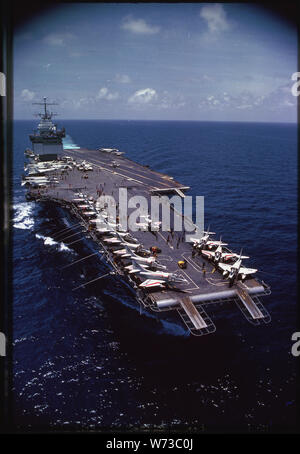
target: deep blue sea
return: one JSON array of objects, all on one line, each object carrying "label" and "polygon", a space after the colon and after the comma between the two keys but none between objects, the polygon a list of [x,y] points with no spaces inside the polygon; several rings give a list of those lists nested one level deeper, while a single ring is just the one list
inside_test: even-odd
[{"label": "deep blue sea", "polygon": [[262,299],[272,318],[271,324],[255,327],[247,322],[237,307],[230,305],[206,310],[215,322],[217,330],[215,334],[201,338],[188,339],[152,317],[140,313],[129,290],[113,277],[103,278],[97,285],[71,291],[76,286],[108,270],[104,262],[93,258],[61,270],[65,265],[90,253],[92,247],[87,240],[72,247],[54,239],[56,233],[72,221],[62,209],[54,206],[25,201],[25,190],[19,185],[24,164],[24,149],[30,146],[28,135],[37,124],[33,121],[15,121],[14,136],[14,217],[13,221],[14,325],[14,416],[17,427],[34,430],[38,428],[92,430],[114,429],[203,431],[290,431],[295,425],[296,361],[291,354],[291,335],[296,329],[297,213],[297,126],[292,124],[142,121],[69,121],[59,121],[68,133],[66,143],[90,148],[101,147],[115,147],[125,152],[127,157],[166,173],[190,188],[189,195],[205,195],[205,223],[236,251],[243,247],[243,252],[251,257],[248,265],[260,269],[257,276],[272,286],[272,294]]}]

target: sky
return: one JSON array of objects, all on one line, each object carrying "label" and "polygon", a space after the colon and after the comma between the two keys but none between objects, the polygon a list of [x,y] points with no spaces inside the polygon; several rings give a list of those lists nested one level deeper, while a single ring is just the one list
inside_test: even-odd
[{"label": "sky", "polygon": [[297,31],[278,17],[252,4],[204,3],[146,4],[80,3],[76,4],[61,4],[35,18],[15,31],[14,40],[14,117],[21,119],[32,119],[33,113],[39,110],[31,104],[41,100],[43,96],[59,103],[55,110],[65,119],[121,119],[221,121],[297,122],[297,98],[291,94],[292,74],[297,71]]}]

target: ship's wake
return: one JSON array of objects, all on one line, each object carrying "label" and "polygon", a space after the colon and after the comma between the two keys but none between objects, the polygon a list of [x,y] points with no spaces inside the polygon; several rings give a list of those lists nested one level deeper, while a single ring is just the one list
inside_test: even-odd
[{"label": "ship's wake", "polygon": [[34,225],[34,219],[32,215],[34,204],[28,203],[29,202],[25,202],[23,203],[19,203],[13,206],[14,211],[13,224],[14,228],[23,229],[25,230],[30,229],[28,230],[33,229]]},{"label": "ship's wake", "polygon": [[45,246],[46,245],[51,246],[55,246],[61,252],[69,252],[73,254],[77,254],[72,250],[67,246],[67,245],[62,242],[57,242],[52,238],[51,237],[42,235],[37,233],[35,236],[38,240],[39,239],[43,240]]},{"label": "ship's wake", "polygon": [[75,143],[74,142],[71,136],[67,134],[65,138],[63,138],[63,148],[66,149],[80,149],[80,147]]}]

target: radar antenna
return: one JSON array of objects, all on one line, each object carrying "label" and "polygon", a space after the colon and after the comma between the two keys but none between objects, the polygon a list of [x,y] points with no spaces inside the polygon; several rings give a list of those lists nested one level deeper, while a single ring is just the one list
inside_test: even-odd
[{"label": "radar antenna", "polygon": [[57,115],[52,113],[50,114],[48,114],[47,109],[47,105],[57,105],[59,104],[55,102],[53,103],[47,103],[47,97],[43,97],[43,102],[36,102],[31,104],[36,105],[40,105],[44,106],[44,114],[45,118],[50,117],[50,119],[53,115]]}]

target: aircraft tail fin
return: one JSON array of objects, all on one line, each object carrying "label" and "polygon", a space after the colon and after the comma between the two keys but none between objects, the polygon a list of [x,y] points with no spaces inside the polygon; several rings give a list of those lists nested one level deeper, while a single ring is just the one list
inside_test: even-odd
[{"label": "aircraft tail fin", "polygon": [[211,235],[215,234],[215,232],[211,232],[210,229],[210,225],[209,225],[207,231],[205,231],[204,229],[203,234],[207,234]]},{"label": "aircraft tail fin", "polygon": [[145,268],[137,261],[133,259],[132,260],[132,264],[134,268],[139,270],[140,271],[145,271]]}]

